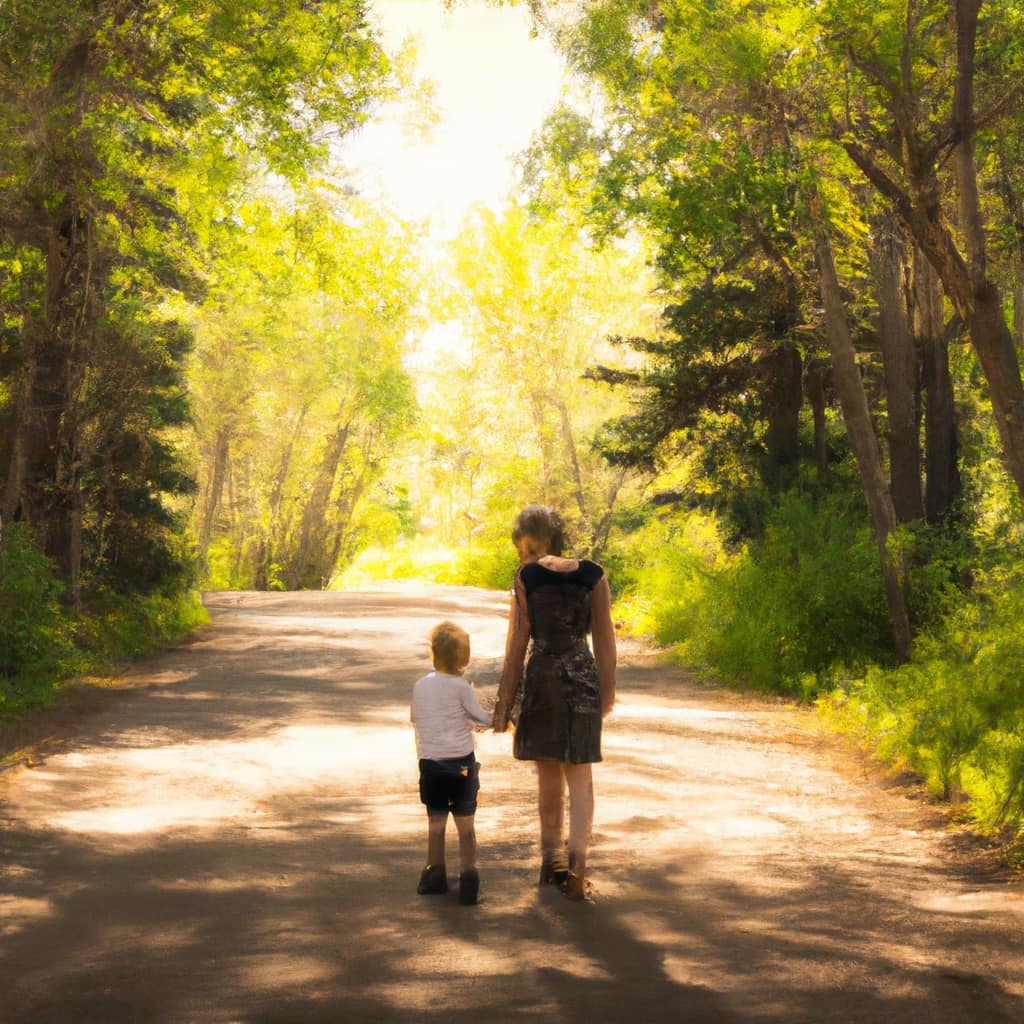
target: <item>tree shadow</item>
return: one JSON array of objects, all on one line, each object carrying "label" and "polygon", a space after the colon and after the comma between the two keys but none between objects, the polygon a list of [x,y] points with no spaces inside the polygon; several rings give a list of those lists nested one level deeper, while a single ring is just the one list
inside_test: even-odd
[{"label": "tree shadow", "polygon": [[[595,903],[571,904],[552,889],[537,890],[531,774],[504,753],[485,752],[484,802],[478,819],[483,887],[480,907],[460,907],[454,897],[417,897],[425,829],[415,790],[406,694],[425,660],[415,646],[375,648],[376,638],[341,622],[304,630],[288,622],[268,640],[261,624],[228,611],[192,644],[158,659],[162,681],[119,694],[117,714],[108,706],[91,722],[90,741],[60,768],[33,777],[35,817],[8,803],[0,839],[0,1019],[21,1022],[376,1022],[469,1024],[537,1019],[579,1024],[796,1022],[990,1024],[1024,1020],[1014,972],[1024,960],[1024,940],[1011,915],[929,903],[929,890],[958,885],[956,869],[903,857],[899,842],[870,838],[829,851],[827,838],[755,803],[748,776],[759,768],[737,756],[759,737],[726,721],[705,737],[682,716],[662,730],[628,722],[611,744],[616,762],[599,781]],[[780,838],[756,847],[742,833],[723,837],[686,828],[697,787],[727,815],[763,814]],[[108,759],[120,773],[138,771],[138,807],[153,818],[121,822]],[[697,739],[724,752],[716,775],[690,778],[705,751],[683,751]],[[165,805],[192,798],[213,808],[199,822]],[[325,595],[300,600],[311,616],[342,607]],[[367,618],[394,612],[393,594],[362,604]],[[601,805],[602,786],[614,786],[622,816]],[[264,606],[298,614],[298,606],[271,594]],[[447,610],[475,608],[473,594],[452,598]],[[221,814],[215,801],[245,794]],[[283,758],[246,768],[246,757]],[[630,746],[629,728],[651,744]],[[414,620],[437,619],[436,604]]]}]

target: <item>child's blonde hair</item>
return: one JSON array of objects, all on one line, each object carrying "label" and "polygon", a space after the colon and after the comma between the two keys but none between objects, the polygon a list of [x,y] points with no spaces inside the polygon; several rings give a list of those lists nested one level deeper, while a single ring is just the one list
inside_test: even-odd
[{"label": "child's blonde hair", "polygon": [[468,633],[453,622],[446,620],[437,625],[430,634],[430,643],[434,668],[439,671],[449,674],[457,674],[463,670],[469,662],[470,652],[470,642]]}]

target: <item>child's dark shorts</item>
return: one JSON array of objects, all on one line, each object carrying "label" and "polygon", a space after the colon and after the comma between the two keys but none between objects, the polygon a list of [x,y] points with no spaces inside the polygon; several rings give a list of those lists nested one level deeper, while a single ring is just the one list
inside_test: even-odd
[{"label": "child's dark shorts", "polygon": [[479,766],[474,753],[470,753],[461,758],[436,760],[419,759],[420,777],[419,784],[421,801],[426,805],[428,814],[446,814],[450,812],[457,816],[468,816],[476,813],[479,788]]}]

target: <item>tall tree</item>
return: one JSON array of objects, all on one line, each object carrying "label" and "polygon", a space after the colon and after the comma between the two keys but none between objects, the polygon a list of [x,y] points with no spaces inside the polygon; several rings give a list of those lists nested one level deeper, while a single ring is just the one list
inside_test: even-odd
[{"label": "tall tree", "polygon": [[911,631],[903,585],[905,570],[896,535],[898,520],[858,366],[834,259],[833,248],[820,196],[814,191],[810,196],[809,211],[813,226],[824,310],[825,334],[829,345],[834,378],[847,431],[857,464],[872,522],[881,570],[885,586],[896,651],[901,659],[908,660],[911,649]]},{"label": "tall tree", "polygon": [[[560,157],[588,148],[597,158],[571,160],[572,173],[596,194],[589,206],[611,226],[638,217],[655,233],[666,288],[684,296],[680,308],[696,305],[699,296],[747,290],[747,306],[758,313],[733,324],[729,304],[707,307],[715,315],[681,322],[680,342],[667,348],[660,340],[636,346],[661,357],[661,376],[641,375],[652,395],[642,413],[617,425],[627,452],[662,443],[678,427],[701,415],[736,414],[749,407],[753,391],[764,429],[765,464],[796,447],[783,441],[794,436],[801,406],[803,362],[820,368],[822,347],[830,353],[829,365],[879,544],[880,567],[889,590],[895,647],[905,657],[911,643],[899,568],[892,570],[886,550],[896,530],[892,499],[854,347],[857,333],[867,334],[866,316],[850,330],[831,238],[822,221],[810,240],[803,219],[808,184],[799,168],[817,143],[808,112],[807,67],[815,68],[816,12],[781,3],[695,5],[608,0],[590,5],[550,4],[555,32],[578,67],[602,83],[601,129],[556,133]],[[912,353],[895,266],[875,282],[875,305],[883,311],[891,410],[889,429],[898,481],[907,485],[906,518],[922,516]],[[842,215],[854,225],[844,262],[855,267],[868,261],[854,249],[867,235],[855,205],[848,201]],[[852,197],[859,186],[848,162],[832,160],[816,166]],[[815,386],[819,463],[824,390],[816,370]],[[868,292],[866,274],[845,275]],[[826,299],[823,313],[817,310],[819,292]],[[760,373],[743,372],[744,361]]]},{"label": "tall tree", "polygon": [[[230,184],[241,153],[255,150],[280,174],[297,175],[324,150],[327,134],[346,131],[360,122],[371,99],[386,84],[387,64],[365,21],[360,0],[294,0],[180,3],[151,0],[72,0],[63,4],[7,5],[0,29],[0,116],[7,128],[0,143],[6,173],[0,183],[0,245],[34,251],[39,257],[20,266],[39,275],[18,315],[17,353],[11,362],[9,416],[14,432],[0,450],[4,463],[3,514],[35,523],[68,584],[72,601],[78,600],[83,524],[98,511],[85,508],[85,481],[101,454],[129,424],[111,421],[102,407],[105,339],[116,333],[124,350],[142,353],[156,340],[155,364],[181,362],[180,336],[161,308],[166,294],[199,287],[191,242],[199,224]],[[160,389],[156,369],[130,379],[142,391]],[[142,462],[137,487],[159,492],[164,482],[147,474]],[[205,177],[205,194],[183,195]],[[154,436],[164,423],[157,417],[143,432]],[[94,428],[101,422],[116,433],[101,437]]]},{"label": "tall tree", "polygon": [[[453,246],[447,311],[464,332],[465,352],[437,385],[437,398],[425,401],[425,416],[448,425],[440,434],[448,458],[462,470],[458,516],[507,520],[513,505],[534,501],[557,503],[571,523],[580,549],[598,554],[606,544],[613,514],[629,474],[606,465],[592,448],[593,433],[601,419],[619,403],[602,385],[582,379],[587,366],[607,348],[606,336],[647,326],[655,309],[648,293],[652,283],[639,244],[596,246],[579,226],[570,221],[531,217],[524,209],[512,203],[498,213],[477,209]],[[451,407],[447,415],[432,408],[439,403]]]},{"label": "tall tree", "polygon": [[253,192],[235,205],[212,253],[207,300],[189,313],[197,344],[188,372],[195,406],[195,440],[200,497],[192,521],[201,555],[215,565],[216,583],[258,587],[321,588],[357,542],[360,503],[416,411],[411,382],[402,365],[405,341],[416,322],[411,300],[418,292],[408,232],[357,199],[313,183],[284,197],[279,184],[253,182]]},{"label": "tall tree", "polygon": [[[966,327],[987,381],[1006,464],[1019,492],[1024,493],[1024,386],[1012,334],[1006,321],[1003,296],[989,262],[990,239],[980,198],[978,144],[1020,111],[1024,93],[1024,46],[1020,43],[1024,8],[1018,1],[984,5],[981,0],[918,0],[883,4],[866,20],[860,5],[834,0],[822,8],[825,45],[843,88],[818,88],[813,100],[833,100],[828,110],[835,136],[866,177],[893,206],[909,234],[934,267],[953,306]],[[946,184],[943,169],[948,160],[953,164],[953,188]]]}]

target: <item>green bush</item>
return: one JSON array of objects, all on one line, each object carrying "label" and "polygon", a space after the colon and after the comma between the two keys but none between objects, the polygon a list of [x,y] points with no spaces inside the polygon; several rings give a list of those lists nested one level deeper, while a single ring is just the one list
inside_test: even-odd
[{"label": "green bush", "polygon": [[0,685],[5,686],[1,700],[8,702],[13,699],[12,690],[23,689],[28,682],[53,671],[69,650],[59,603],[63,589],[52,562],[38,550],[28,527],[19,522],[4,526],[0,541]]},{"label": "green bush", "polygon": [[651,636],[660,644],[674,647],[680,660],[696,663],[703,661],[706,638],[717,622],[717,611],[709,596],[715,577],[731,563],[721,541],[716,517],[702,513],[659,510],[644,523],[616,542],[604,560],[617,598],[616,617],[637,634]]},{"label": "green bush", "polygon": [[809,695],[836,664],[862,663],[891,658],[891,636],[875,546],[860,505],[839,494],[814,499],[796,493],[783,495],[768,514],[764,538],[751,544],[745,556],[716,578],[710,597],[720,605],[720,624],[707,641],[707,661],[726,679],[756,688]]},{"label": "green bush", "polygon": [[5,526],[0,553],[0,719],[8,719],[34,707],[45,705],[52,699],[61,682],[70,676],[99,671],[111,661],[130,657],[179,638],[208,618],[197,592],[188,589],[145,595],[94,591],[80,612],[61,607],[62,586],[51,561],[39,552],[28,529],[21,524]]},{"label": "green bush", "polygon": [[[637,557],[620,608],[634,629],[674,648],[679,661],[709,666],[726,681],[751,688],[811,695],[835,664],[861,663],[891,657],[890,634],[876,551],[860,505],[842,495],[815,498],[793,493],[781,496],[767,512],[764,536],[731,553],[725,551],[715,518],[692,513],[660,513],[629,538]],[[616,562],[625,561],[617,550]]]},{"label": "green bush", "polygon": [[108,593],[97,595],[86,609],[72,620],[70,626],[77,652],[76,672],[95,671],[106,662],[133,657],[174,641],[209,619],[197,592],[191,590],[172,594],[128,595]]},{"label": "green bush", "polygon": [[936,794],[955,799],[967,795],[972,816],[987,830],[1024,826],[1024,633],[1024,596],[1018,583],[1006,580],[962,596],[960,604],[932,634],[918,637],[911,663],[894,669],[871,668],[860,677],[838,681],[837,689],[820,703],[823,713],[868,742],[887,760],[904,763],[922,775]]}]

